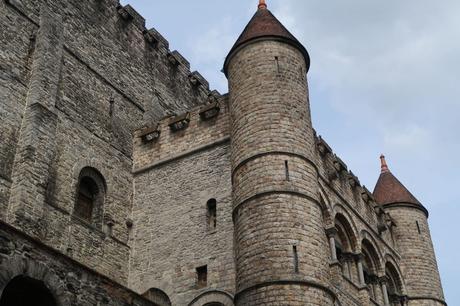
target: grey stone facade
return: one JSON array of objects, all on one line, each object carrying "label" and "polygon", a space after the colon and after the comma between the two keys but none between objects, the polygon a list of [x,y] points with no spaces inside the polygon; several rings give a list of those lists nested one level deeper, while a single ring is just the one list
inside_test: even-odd
[{"label": "grey stone facade", "polygon": [[233,49],[224,69],[229,80],[229,95],[222,95],[209,89],[209,83],[176,51],[170,51],[168,42],[154,29],[146,29],[144,19],[130,6],[123,7],[115,0],[0,0],[0,306],[18,298],[14,293],[28,284],[52,298],[55,305],[137,305],[191,305],[195,306],[238,305],[382,305],[437,306],[445,303],[425,211],[404,202],[381,206],[312,127],[308,94],[306,51],[287,38],[264,36]]}]

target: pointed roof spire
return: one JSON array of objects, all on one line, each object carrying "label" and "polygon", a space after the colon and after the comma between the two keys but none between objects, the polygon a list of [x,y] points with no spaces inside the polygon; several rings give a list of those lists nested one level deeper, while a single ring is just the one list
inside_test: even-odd
[{"label": "pointed roof spire", "polygon": [[267,5],[265,1],[266,0],[259,0],[258,10],[259,9],[267,9]]},{"label": "pointed roof spire", "polygon": [[265,0],[259,0],[258,9],[237,40],[227,56],[224,65],[224,71],[227,75],[227,66],[230,60],[237,50],[238,50],[246,45],[256,41],[267,40],[271,40],[280,41],[291,45],[300,50],[304,56],[308,71],[310,64],[310,58],[306,49],[284,26],[268,9]]},{"label": "pointed roof spire", "polygon": [[381,162],[381,173],[389,172],[389,169],[384,155],[383,154],[380,156]]},{"label": "pointed roof spire", "polygon": [[380,155],[381,165],[381,173],[379,178],[374,189],[373,195],[377,203],[385,206],[393,204],[401,204],[415,206],[423,210],[428,216],[428,212],[423,206],[409,191],[391,172],[388,166],[384,155]]}]

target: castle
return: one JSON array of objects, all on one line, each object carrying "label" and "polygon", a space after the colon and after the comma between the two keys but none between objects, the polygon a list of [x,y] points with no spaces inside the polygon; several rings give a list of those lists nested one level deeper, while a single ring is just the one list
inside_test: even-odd
[{"label": "castle", "polygon": [[229,82],[229,93],[224,95],[210,89],[207,81],[197,72],[191,72],[189,62],[176,51],[169,51],[168,41],[154,29],[145,29],[145,20],[130,6],[121,6],[117,0],[0,0],[0,306],[168,306],[293,305],[341,306],[437,306],[446,305],[428,226],[428,211],[394,176],[381,156],[381,175],[372,194],[312,128],[307,82],[310,59],[306,48],[272,15],[264,1],[260,1],[257,11],[225,59],[224,70]]}]

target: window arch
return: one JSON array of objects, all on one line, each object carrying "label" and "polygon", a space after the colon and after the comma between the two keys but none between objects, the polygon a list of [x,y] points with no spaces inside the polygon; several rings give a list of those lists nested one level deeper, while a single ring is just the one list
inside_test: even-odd
[{"label": "window arch", "polygon": [[368,286],[370,290],[370,294],[372,299],[376,299],[376,293],[378,289],[378,279],[377,275],[378,271],[378,265],[379,259],[377,252],[372,244],[367,240],[363,240],[362,243],[363,265],[364,282]]},{"label": "window arch", "polygon": [[145,298],[154,303],[154,305],[161,306],[171,306],[171,302],[167,294],[161,290],[156,288],[152,288],[143,294]]},{"label": "window arch", "polygon": [[352,278],[351,265],[350,259],[352,258],[352,254],[355,247],[355,238],[353,230],[351,226],[346,217],[341,214],[337,214],[334,221],[334,225],[337,234],[335,238],[335,248],[337,259],[340,263],[342,267],[342,273],[350,279]]},{"label": "window arch", "polygon": [[0,306],[56,306],[56,302],[52,294],[43,282],[24,276],[17,276],[10,281],[5,288],[0,298]]},{"label": "window arch", "polygon": [[403,288],[401,279],[397,270],[391,262],[387,262],[385,266],[385,274],[388,282],[387,287],[388,294],[390,301],[391,305],[398,306],[404,305],[403,299],[402,288]]},{"label": "window arch", "polygon": [[78,181],[76,196],[76,201],[74,209],[74,216],[87,222],[98,226],[102,226],[102,219],[103,207],[106,191],[106,184],[104,178],[97,169],[86,167],[81,170]]}]

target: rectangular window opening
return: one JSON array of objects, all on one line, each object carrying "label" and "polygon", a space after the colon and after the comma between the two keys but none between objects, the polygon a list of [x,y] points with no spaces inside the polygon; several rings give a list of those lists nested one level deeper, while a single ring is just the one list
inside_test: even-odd
[{"label": "rectangular window opening", "polygon": [[203,266],[196,268],[197,278],[197,287],[199,288],[203,288],[207,286],[207,265],[206,265],[204,266]]},{"label": "rectangular window opening", "polygon": [[421,229],[418,221],[416,221],[416,223],[417,229],[419,234],[421,234]]},{"label": "rectangular window opening", "polygon": [[217,225],[217,204],[215,199],[212,199],[207,202],[207,219],[208,229],[211,230],[212,230],[216,229]]},{"label": "rectangular window opening", "polygon": [[286,162],[285,160],[285,173],[286,181],[290,181],[289,165],[287,160]]},{"label": "rectangular window opening", "polygon": [[280,69],[279,58],[278,56],[275,56],[275,60],[276,68],[278,74],[280,73]]},{"label": "rectangular window opening", "polygon": [[294,263],[294,271],[295,273],[299,273],[299,260],[298,255],[297,246],[293,246]]}]

